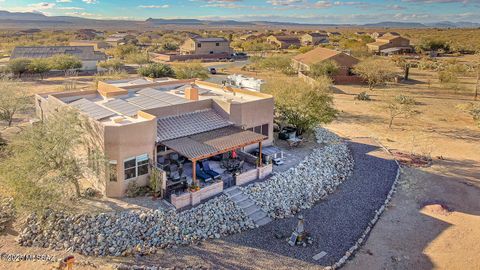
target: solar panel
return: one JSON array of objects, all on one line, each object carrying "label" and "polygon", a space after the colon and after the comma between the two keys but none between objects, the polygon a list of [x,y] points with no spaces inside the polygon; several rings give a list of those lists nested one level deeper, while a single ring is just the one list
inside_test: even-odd
[{"label": "solar panel", "polygon": [[77,108],[96,120],[104,119],[105,118],[116,115],[115,113],[95,103],[84,98],[78,100],[71,103],[69,104]]},{"label": "solar panel", "polygon": [[153,98],[147,96],[142,95],[136,96],[129,98],[128,98],[124,100],[135,105],[141,107],[145,109],[149,109],[167,106],[171,105],[169,103],[163,102]]},{"label": "solar panel", "polygon": [[129,116],[135,116],[141,108],[138,106],[121,99],[116,99],[107,102],[103,104],[104,106],[109,108],[122,114]]},{"label": "solar panel", "polygon": [[164,92],[150,88],[146,88],[137,92],[138,94],[156,99],[160,101],[165,102],[169,104],[177,104],[186,103],[189,101],[185,99],[174,95],[169,93]]}]

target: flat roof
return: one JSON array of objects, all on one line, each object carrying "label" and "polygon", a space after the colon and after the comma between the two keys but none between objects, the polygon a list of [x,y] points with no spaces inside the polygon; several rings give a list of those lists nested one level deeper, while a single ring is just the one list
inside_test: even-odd
[{"label": "flat roof", "polygon": [[[208,82],[189,80],[178,80],[170,78],[164,78],[152,80],[144,78],[135,78],[137,79],[106,81],[104,84],[105,89],[122,90],[120,91],[113,91],[114,95],[110,95],[106,96],[102,95],[100,90],[94,91],[83,91],[63,93],[58,93],[48,94],[76,108],[90,116],[96,120],[114,125],[119,125],[147,120],[138,115],[139,111],[157,108],[173,106],[197,101],[186,99],[185,90],[190,87],[194,87],[198,89],[199,96],[198,101],[214,99],[229,103],[241,103],[264,99],[272,98],[272,96],[254,91],[226,87]],[[124,117],[124,121],[119,121],[120,117]]]}]

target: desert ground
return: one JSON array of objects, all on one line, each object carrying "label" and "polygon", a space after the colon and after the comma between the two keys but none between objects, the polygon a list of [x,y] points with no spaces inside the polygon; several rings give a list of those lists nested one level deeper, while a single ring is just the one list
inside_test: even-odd
[{"label": "desert ground", "polygon": [[[403,166],[398,189],[391,203],[371,233],[366,243],[350,262],[346,264],[345,269],[480,269],[480,205],[480,130],[469,115],[456,106],[472,101],[473,81],[462,79],[464,89],[456,92],[442,87],[437,83],[436,75],[431,72],[412,69],[409,82],[388,85],[371,91],[364,86],[336,85],[334,91],[335,105],[340,112],[338,119],[325,127],[347,138],[362,137],[373,137],[390,150],[432,157],[432,165],[424,167]],[[255,269],[287,268],[302,265],[289,258],[275,257],[241,246],[224,254],[218,242],[206,242],[206,246],[216,251],[219,269],[223,262],[236,260],[238,268]],[[417,102],[417,116],[395,119],[393,127],[388,129],[388,113],[384,107],[386,100],[400,93],[413,97]],[[24,248],[17,245],[14,238],[19,232],[12,229],[0,237],[0,253],[47,254],[62,258],[67,252],[32,248]],[[82,263],[74,269],[112,269],[115,263],[136,260],[132,258],[88,258],[77,255],[77,260]],[[64,78],[53,78],[42,81],[25,82],[25,88],[34,93],[62,90],[65,86]],[[41,262],[10,262],[0,261],[0,269],[50,269],[56,264]],[[137,261],[152,263],[158,260],[166,260],[176,264],[168,250],[149,258],[142,258]],[[238,66],[227,66],[220,71],[231,73],[242,73],[268,79],[272,74],[242,72]],[[91,78],[76,78],[78,89],[94,88]],[[202,258],[187,255],[181,264],[195,267]],[[364,90],[371,96],[372,101],[358,101],[353,98]],[[19,129],[0,127],[2,134],[7,138]],[[27,115],[18,115],[16,124],[28,123]],[[247,264],[253,253],[260,257],[256,264]],[[21,219],[15,222],[21,224]]]}]

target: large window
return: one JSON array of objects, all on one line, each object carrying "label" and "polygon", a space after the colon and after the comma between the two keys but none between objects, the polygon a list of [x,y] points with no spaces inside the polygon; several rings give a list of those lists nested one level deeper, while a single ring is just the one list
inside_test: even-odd
[{"label": "large window", "polygon": [[201,48],[201,45],[203,44],[199,43],[197,44],[198,48]]},{"label": "large window", "polygon": [[136,158],[137,164],[137,176],[148,174],[148,155],[146,154],[139,156]]},{"label": "large window", "polygon": [[148,174],[148,169],[149,159],[147,154],[142,155],[124,160],[124,170],[125,180],[137,177],[143,175]]},{"label": "large window", "polygon": [[136,158],[131,158],[124,161],[124,166],[125,180],[136,177]]}]

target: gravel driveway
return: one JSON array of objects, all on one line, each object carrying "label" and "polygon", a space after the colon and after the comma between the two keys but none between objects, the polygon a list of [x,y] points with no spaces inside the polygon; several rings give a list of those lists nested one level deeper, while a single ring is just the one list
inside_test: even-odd
[{"label": "gravel driveway", "polygon": [[314,238],[314,244],[306,247],[290,247],[283,238],[278,240],[276,236],[288,237],[297,224],[297,218],[278,220],[257,229],[224,238],[225,241],[247,246],[258,249],[265,249],[270,252],[285,256],[293,257],[302,261],[315,262],[312,257],[323,250],[328,254],[317,262],[322,265],[329,265],[340,259],[361,235],[378,208],[382,205],[395,179],[397,172],[397,165],[391,157],[370,138],[357,138],[348,143],[355,161],[353,175],[338,187],[339,188],[324,201],[309,209],[302,212],[305,217],[306,229]]}]

